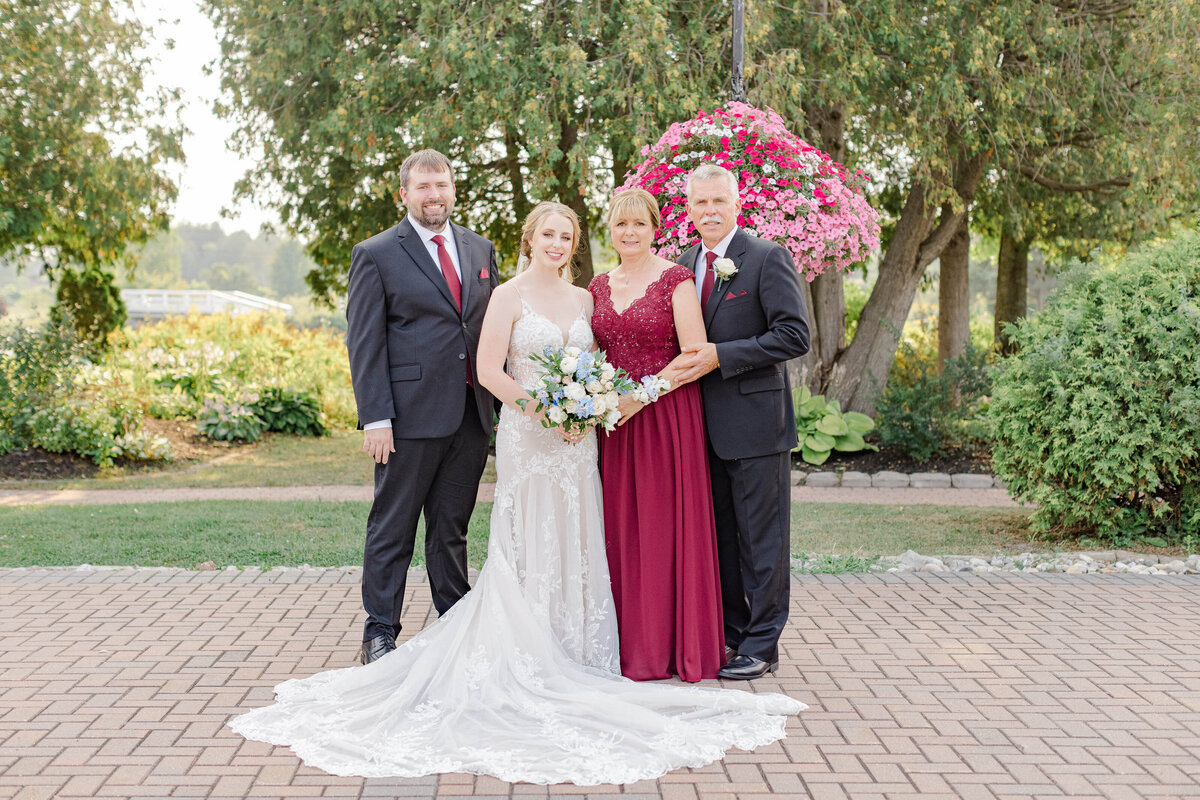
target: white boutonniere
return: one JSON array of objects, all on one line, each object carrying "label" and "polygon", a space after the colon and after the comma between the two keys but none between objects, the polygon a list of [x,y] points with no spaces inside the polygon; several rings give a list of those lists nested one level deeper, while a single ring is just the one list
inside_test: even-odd
[{"label": "white boutonniere", "polygon": [[728,258],[718,258],[713,261],[713,266],[716,278],[722,282],[730,280],[738,273],[738,269],[734,262]]}]

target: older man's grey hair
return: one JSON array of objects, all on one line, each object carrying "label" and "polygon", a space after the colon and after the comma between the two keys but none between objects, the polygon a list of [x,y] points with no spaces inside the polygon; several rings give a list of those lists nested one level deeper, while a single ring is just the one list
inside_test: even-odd
[{"label": "older man's grey hair", "polygon": [[691,196],[694,181],[703,181],[718,178],[725,179],[735,200],[738,195],[738,181],[732,172],[714,163],[706,162],[695,168],[687,177],[685,189],[687,195]]}]

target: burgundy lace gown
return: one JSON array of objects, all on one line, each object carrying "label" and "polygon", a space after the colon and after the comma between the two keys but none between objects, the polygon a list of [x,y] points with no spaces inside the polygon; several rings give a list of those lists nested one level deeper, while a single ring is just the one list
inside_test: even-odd
[{"label": "burgundy lace gown", "polygon": [[[644,409],[618,429],[600,438],[600,455],[606,546],[618,621],[622,675],[637,680],[654,680],[676,675],[688,682],[715,677],[724,660],[723,626],[712,501],[701,397],[697,383],[676,389]],[[688,268],[676,265],[668,269],[622,314],[612,304],[608,274],[597,276],[589,287],[596,303],[591,325],[597,341],[613,364],[624,369],[636,380],[659,371],[680,352],[672,311],[672,294],[678,283],[695,278]]]}]

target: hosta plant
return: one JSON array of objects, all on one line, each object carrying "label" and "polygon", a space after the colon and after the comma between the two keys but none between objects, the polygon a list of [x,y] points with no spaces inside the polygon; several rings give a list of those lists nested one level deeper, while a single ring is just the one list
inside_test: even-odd
[{"label": "hosta plant", "polygon": [[853,452],[864,450],[877,450],[877,447],[865,441],[863,437],[874,428],[874,422],[869,416],[856,412],[842,412],[838,401],[827,401],[823,395],[812,395],[807,386],[792,390],[798,439],[798,449],[804,461],[813,465],[824,464],[832,451]]}]

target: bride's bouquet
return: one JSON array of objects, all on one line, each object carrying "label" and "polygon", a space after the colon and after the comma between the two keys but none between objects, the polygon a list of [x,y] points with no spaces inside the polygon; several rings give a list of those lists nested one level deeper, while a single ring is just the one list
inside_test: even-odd
[{"label": "bride's bouquet", "polygon": [[541,373],[531,399],[516,401],[524,409],[527,402],[536,402],[538,408],[545,409],[543,427],[561,427],[570,432],[581,432],[598,425],[609,431],[614,429],[621,416],[617,407],[621,395],[636,391],[641,387],[622,370],[615,367],[606,360],[602,350],[594,354],[576,347],[555,348],[547,346],[541,355],[530,355],[530,359],[541,366]]}]

